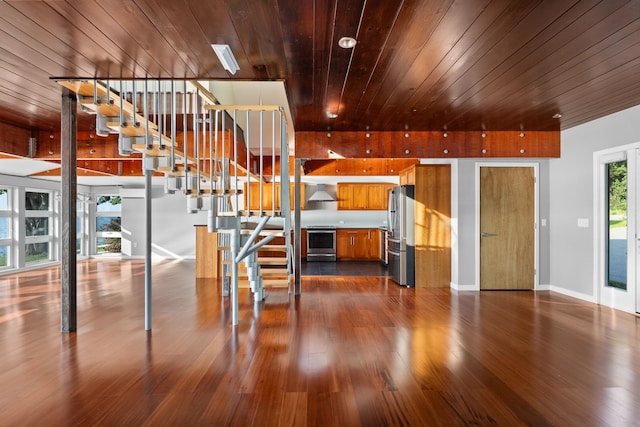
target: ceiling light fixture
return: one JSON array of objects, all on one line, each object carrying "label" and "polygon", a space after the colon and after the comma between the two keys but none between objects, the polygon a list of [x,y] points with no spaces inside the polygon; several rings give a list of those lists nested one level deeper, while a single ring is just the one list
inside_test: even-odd
[{"label": "ceiling light fixture", "polygon": [[338,44],[341,48],[348,49],[354,48],[357,42],[354,38],[350,37],[342,37],[338,42]]},{"label": "ceiling light fixture", "polygon": [[562,114],[558,113],[555,114],[551,117],[555,119],[560,119],[562,116]]},{"label": "ceiling light fixture", "polygon": [[327,117],[331,119],[334,119],[338,117],[338,114],[337,113],[327,112]]},{"label": "ceiling light fixture", "polygon": [[212,44],[211,46],[225,69],[232,74],[235,74],[239,70],[239,66],[228,44]]}]

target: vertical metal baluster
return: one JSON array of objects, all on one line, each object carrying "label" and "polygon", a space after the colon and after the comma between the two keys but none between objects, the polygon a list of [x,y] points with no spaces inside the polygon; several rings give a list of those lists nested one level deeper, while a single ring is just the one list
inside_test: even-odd
[{"label": "vertical metal baluster", "polygon": [[175,155],[176,133],[176,107],[176,100],[175,81],[171,79],[171,171],[174,173],[176,168],[175,163]]},{"label": "vertical metal baluster", "polygon": [[237,147],[238,143],[237,138],[237,111],[238,110],[234,109],[233,116],[233,135],[234,141],[233,139],[234,161],[234,180],[235,194],[234,194],[236,206],[239,206],[239,194],[238,188],[239,184],[238,175],[238,164]]},{"label": "vertical metal baluster", "polygon": [[200,192],[200,141],[199,122],[198,118],[199,112],[199,89],[196,89],[195,92],[193,106],[193,123],[194,145],[194,155],[196,159],[196,191],[199,196]]},{"label": "vertical metal baluster", "polygon": [[140,125],[137,121],[137,98],[136,87],[136,83],[135,79],[133,80],[132,81],[132,121],[133,127],[137,127]]},{"label": "vertical metal baluster", "polygon": [[120,80],[119,85],[119,92],[120,90],[119,99],[120,107],[119,111],[120,115],[120,128],[125,127],[124,114],[123,103],[124,105],[124,98],[123,100],[124,94],[123,87],[124,85],[122,80]]},{"label": "vertical metal baluster", "polygon": [[148,95],[148,80],[145,79],[144,82],[144,109],[145,131],[146,129],[145,136],[145,142],[147,150],[152,150],[152,144],[150,143],[149,132],[149,126]]},{"label": "vertical metal baluster", "polygon": [[246,198],[247,210],[250,210],[250,198],[251,192],[250,188],[251,178],[251,170],[250,145],[251,137],[250,116],[250,112],[248,108],[246,111],[246,138],[245,142],[247,150],[246,158],[247,176],[247,182],[246,186],[247,190]]},{"label": "vertical metal baluster", "polygon": [[183,82],[183,139],[184,137],[183,143],[184,157],[183,162],[184,166],[185,188],[186,194],[189,194],[188,171],[188,152],[187,129],[187,101],[188,103],[187,95],[187,83],[186,78]]}]

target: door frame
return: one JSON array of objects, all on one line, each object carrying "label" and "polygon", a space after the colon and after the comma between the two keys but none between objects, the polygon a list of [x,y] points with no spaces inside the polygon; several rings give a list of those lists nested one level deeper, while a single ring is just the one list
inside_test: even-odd
[{"label": "door frame", "polygon": [[[640,188],[640,143],[634,143],[595,152],[593,156],[593,216],[594,220],[593,233],[593,293],[596,303],[609,307],[631,313],[636,313],[640,308],[640,299],[638,281],[638,269],[640,265],[638,245],[638,215],[640,215],[640,208],[637,193]],[[605,251],[606,229],[603,223],[604,219],[605,201],[604,193],[606,184],[605,171],[605,164],[620,160],[627,160],[627,166],[627,266],[627,290],[623,291],[606,285],[606,255]]]},{"label": "door frame", "polygon": [[480,236],[481,232],[480,225],[480,169],[483,167],[510,167],[533,168],[534,178],[534,280],[534,284],[533,291],[540,290],[539,279],[539,181],[539,162],[476,162],[475,167],[475,265],[475,290],[480,291]]}]

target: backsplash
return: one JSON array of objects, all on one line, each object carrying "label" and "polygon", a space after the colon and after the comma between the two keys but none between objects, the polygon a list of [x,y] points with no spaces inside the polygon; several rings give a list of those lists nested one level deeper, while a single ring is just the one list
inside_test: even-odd
[{"label": "backsplash", "polygon": [[[346,210],[337,210],[338,201],[313,201],[309,202],[308,199],[316,191],[316,185],[312,184],[305,184],[305,208],[301,212],[301,227],[316,226],[335,226],[341,228],[375,228],[386,225],[387,214],[386,211],[382,211],[364,210],[360,211]],[[336,185],[325,185],[325,189],[331,196],[336,197]]]},{"label": "backsplash", "polygon": [[[301,227],[304,228],[310,226],[335,226],[339,228],[377,228],[386,225],[387,211],[375,211],[371,210],[365,211],[358,211],[344,210],[338,211],[334,206],[333,210],[326,209],[306,210],[301,211]],[[335,205],[338,202],[329,202]]]}]

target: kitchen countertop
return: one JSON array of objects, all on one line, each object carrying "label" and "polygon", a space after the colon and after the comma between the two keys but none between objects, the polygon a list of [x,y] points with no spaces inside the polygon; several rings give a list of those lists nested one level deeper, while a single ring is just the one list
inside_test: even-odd
[{"label": "kitchen countertop", "polygon": [[316,227],[333,227],[336,229],[378,229],[385,230],[386,227],[378,225],[351,225],[347,224],[333,225],[322,225],[315,224],[311,225],[305,225],[300,228],[304,229]]}]

